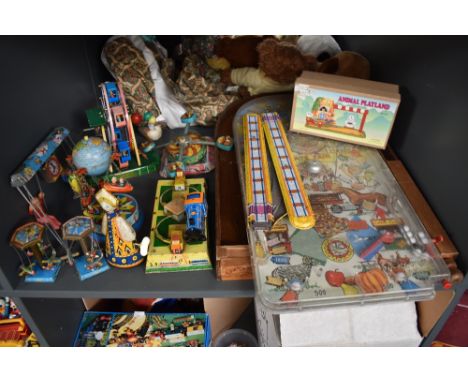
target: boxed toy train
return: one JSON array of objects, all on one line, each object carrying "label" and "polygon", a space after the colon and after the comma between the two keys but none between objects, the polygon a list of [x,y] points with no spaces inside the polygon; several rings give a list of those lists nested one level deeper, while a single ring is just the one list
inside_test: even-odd
[{"label": "boxed toy train", "polygon": [[211,328],[208,314],[202,313],[187,313],[167,314],[138,312],[130,313],[84,312],[74,343],[75,347],[208,347],[211,340]]},{"label": "boxed toy train", "polygon": [[321,137],[382,149],[386,147],[395,118],[400,101],[400,96],[397,85],[313,72],[305,72],[296,80],[290,128],[291,131],[314,135]]}]

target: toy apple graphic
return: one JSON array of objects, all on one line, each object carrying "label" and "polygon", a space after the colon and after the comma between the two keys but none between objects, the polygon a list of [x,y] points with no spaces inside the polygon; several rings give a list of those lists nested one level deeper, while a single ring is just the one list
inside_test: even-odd
[{"label": "toy apple graphic", "polygon": [[330,285],[335,287],[339,287],[343,284],[345,280],[345,274],[336,270],[334,271],[328,271],[325,273],[325,277],[327,281]]}]

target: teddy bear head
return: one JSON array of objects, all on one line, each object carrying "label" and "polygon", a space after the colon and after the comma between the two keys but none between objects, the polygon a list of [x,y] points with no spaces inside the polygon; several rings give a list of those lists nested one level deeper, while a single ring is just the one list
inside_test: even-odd
[{"label": "teddy bear head", "polygon": [[259,56],[259,68],[264,72],[266,76],[281,84],[289,84],[294,82],[301,74],[305,70],[315,70],[317,66],[317,61],[314,56],[307,55],[303,55],[295,45],[288,42],[282,41],[272,38],[268,38],[258,44],[257,49]]}]

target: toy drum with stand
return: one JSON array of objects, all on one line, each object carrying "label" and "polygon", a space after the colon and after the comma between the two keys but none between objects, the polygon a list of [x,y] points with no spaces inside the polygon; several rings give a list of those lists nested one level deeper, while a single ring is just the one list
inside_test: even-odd
[{"label": "toy drum with stand", "polygon": [[41,223],[35,222],[31,222],[18,227],[14,232],[10,241],[11,246],[17,251],[21,263],[19,276],[25,276],[25,282],[54,282],[60,269],[60,260],[56,256],[56,251],[49,239],[48,234],[45,228]]},{"label": "toy drum with stand", "polygon": [[64,223],[62,227],[62,235],[64,240],[68,240],[74,243],[78,242],[84,256],[79,256],[74,259],[76,268],[80,278],[82,281],[99,274],[109,269],[109,266],[103,257],[103,254],[97,242],[93,237],[94,225],[93,221],[90,217],[82,216],[76,216]]}]

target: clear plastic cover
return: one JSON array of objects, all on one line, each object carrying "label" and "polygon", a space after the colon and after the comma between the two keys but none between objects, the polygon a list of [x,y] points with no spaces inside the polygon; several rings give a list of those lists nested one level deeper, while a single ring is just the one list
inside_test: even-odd
[{"label": "clear plastic cover", "polygon": [[[251,226],[247,227],[257,293],[263,304],[275,311],[300,309],[318,306],[390,300],[424,300],[434,296],[435,284],[449,277],[448,269],[400,187],[377,150],[311,136],[288,132],[288,140],[316,219],[314,228],[306,230],[294,228],[289,222],[276,176],[269,156],[273,207],[275,222],[270,228],[255,229]],[[246,197],[244,151],[243,116],[248,113],[278,112],[287,132],[292,101],[289,95],[261,97],[245,104],[237,113],[234,119],[233,130],[245,207]]]}]

